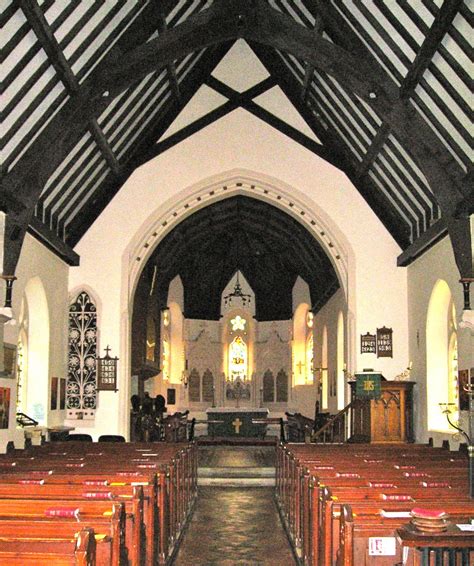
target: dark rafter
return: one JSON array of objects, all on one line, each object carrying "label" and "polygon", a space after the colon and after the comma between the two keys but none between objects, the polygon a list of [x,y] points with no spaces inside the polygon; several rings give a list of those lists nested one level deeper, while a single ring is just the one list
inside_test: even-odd
[{"label": "dark rafter", "polygon": [[325,146],[330,151],[339,164],[338,168],[345,172],[362,196],[375,212],[402,249],[410,244],[409,235],[402,219],[396,213],[384,195],[374,187],[373,183],[367,178],[359,178],[353,164],[348,160],[340,142],[331,130],[323,128],[312,111],[308,106],[302,103],[298,84],[288,81],[288,76],[284,71],[281,60],[270,50],[252,43],[253,48],[272,75],[279,77],[279,85],[282,90]]},{"label": "dark rafter", "polygon": [[[66,88],[68,94],[72,96],[78,92],[80,87],[77,79],[73,73],[46,19],[42,10],[35,0],[18,0],[28,22],[35,33],[42,47],[46,53],[58,76]],[[88,128],[92,136],[112,171],[117,174],[119,173],[119,165],[106,139],[95,118],[91,118]]]},{"label": "dark rafter", "polygon": [[[204,128],[241,106],[246,99],[250,100],[254,97],[258,96],[274,86],[275,82],[273,78],[268,78],[253,87],[244,93],[236,93],[236,96],[226,102],[168,137],[152,146],[139,157],[141,165],[145,163],[161,154],[190,136],[200,131]],[[210,75],[204,82],[213,89],[214,78]]]},{"label": "dark rafter", "polygon": [[[147,161],[153,157],[150,153],[159,140],[190,100],[200,85],[204,83],[215,67],[230,49],[232,43],[225,43],[208,52],[203,65],[190,72],[181,86],[181,100],[180,104],[175,103],[143,136],[134,146],[132,151],[123,165],[123,172],[120,179],[112,178],[106,179],[100,190],[90,197],[83,207],[80,214],[74,218],[68,228],[67,241],[72,247],[76,244],[89,227],[91,222],[96,219],[135,169],[144,163],[144,156],[148,156]],[[167,139],[163,141],[163,151],[169,148],[166,145]],[[185,140],[184,136],[179,141]],[[170,135],[170,141],[174,137]]]},{"label": "dark rafter", "polygon": [[[175,62],[171,62],[166,67],[171,87],[176,98],[178,102],[181,102],[181,96],[180,89],[177,77]],[[164,33],[168,28],[164,12],[160,3],[156,2],[154,4],[157,14],[158,30],[160,34]]]},{"label": "dark rafter", "polygon": [[[407,99],[411,97],[415,89],[429,65],[434,55],[439,48],[441,42],[459,10],[463,0],[447,0],[440,8],[427,35],[424,40],[407,74],[404,78],[400,87],[400,98]],[[387,140],[391,130],[387,124],[383,123],[372,143],[360,166],[360,173],[363,174],[368,170]]]},{"label": "dark rafter", "polygon": [[439,48],[441,43],[463,3],[463,0],[444,0],[436,15],[428,34],[422,44],[400,88],[400,97],[403,99],[409,98],[415,89]]},{"label": "dark rafter", "polygon": [[[301,96],[303,102],[306,102],[307,95],[312,81],[315,69],[314,65],[308,62],[306,64],[304,81]],[[323,22],[322,17],[318,14],[316,18],[315,24],[313,30],[316,36],[322,35],[323,31]]]}]

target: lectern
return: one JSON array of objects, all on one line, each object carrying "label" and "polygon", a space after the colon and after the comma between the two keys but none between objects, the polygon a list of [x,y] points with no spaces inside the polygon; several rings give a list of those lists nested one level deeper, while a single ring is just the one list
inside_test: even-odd
[{"label": "lectern", "polygon": [[352,411],[351,420],[351,429],[352,433],[349,442],[393,443],[414,442],[413,417],[413,388],[416,382],[406,381],[394,381],[382,380],[381,385],[381,390],[379,399],[357,399],[356,394],[356,382],[350,382]]}]

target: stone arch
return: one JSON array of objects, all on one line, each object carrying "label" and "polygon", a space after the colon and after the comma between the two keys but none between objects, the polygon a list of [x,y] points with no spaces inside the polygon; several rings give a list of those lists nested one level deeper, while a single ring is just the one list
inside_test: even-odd
[{"label": "stone arch", "polygon": [[[323,248],[334,268],[345,296],[348,312],[356,312],[355,255],[350,242],[331,218],[316,202],[285,182],[264,174],[238,168],[205,179],[184,189],[175,197],[168,200],[151,213],[139,229],[122,256],[122,290],[121,299],[122,313],[121,336],[121,350],[124,354],[120,371],[124,386],[120,390],[121,423],[128,429],[128,417],[126,410],[130,393],[130,386],[128,378],[130,371],[130,335],[133,298],[143,269],[157,245],[178,223],[195,212],[217,201],[237,195],[243,195],[264,201],[278,208],[294,218],[307,229]],[[348,337],[348,345],[355,353],[355,334]]]},{"label": "stone arch", "polygon": [[26,390],[24,398],[27,413],[42,424],[47,424],[48,419],[49,395],[49,363],[50,337],[49,308],[45,290],[40,277],[36,276],[28,281],[25,287],[24,294],[28,309],[27,354],[28,365],[27,370],[27,378],[24,386]]}]

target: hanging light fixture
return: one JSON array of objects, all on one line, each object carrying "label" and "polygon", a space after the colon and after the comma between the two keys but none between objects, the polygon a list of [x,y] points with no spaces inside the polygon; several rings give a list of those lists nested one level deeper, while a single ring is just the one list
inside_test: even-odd
[{"label": "hanging light fixture", "polygon": [[239,279],[239,272],[237,272],[237,276],[236,283],[232,292],[224,296],[224,303],[226,307],[232,306],[233,300],[238,299],[242,302],[242,305],[245,309],[250,303],[251,299],[251,295],[243,293],[242,287],[241,287]]}]

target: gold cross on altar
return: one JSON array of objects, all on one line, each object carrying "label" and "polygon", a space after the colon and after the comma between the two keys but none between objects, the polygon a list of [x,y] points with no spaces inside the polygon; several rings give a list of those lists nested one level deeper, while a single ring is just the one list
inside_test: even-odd
[{"label": "gold cross on altar", "polygon": [[241,422],[239,418],[236,418],[232,423],[233,426],[236,434],[240,434],[240,428],[243,423]]}]

